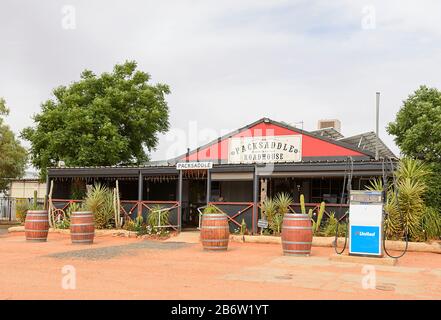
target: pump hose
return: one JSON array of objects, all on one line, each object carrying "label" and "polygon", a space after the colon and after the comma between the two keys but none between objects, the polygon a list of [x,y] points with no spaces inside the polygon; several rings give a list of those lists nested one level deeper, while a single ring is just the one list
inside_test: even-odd
[{"label": "pump hose", "polygon": [[[383,228],[383,247],[385,254],[391,258],[398,259],[404,256],[408,249],[408,232],[407,228],[404,228],[405,248],[401,254],[397,256],[394,256],[389,253],[386,248],[386,228]],[[389,161],[390,165],[390,172],[392,172],[393,182],[393,189],[394,191],[398,209],[400,213],[400,218],[403,222],[403,214],[399,207],[399,202],[398,191],[395,173],[393,169],[394,168],[392,160],[390,157],[386,157]],[[387,179],[387,175],[385,167],[385,159],[383,158],[382,166],[383,184],[383,188],[384,200],[386,204],[387,202],[388,184]],[[383,206],[383,217],[384,215],[383,223],[387,219],[388,215]]]},{"label": "pump hose", "polygon": [[[349,211],[346,212],[341,218],[337,220],[336,226],[336,230],[334,242],[334,250],[338,255],[342,254],[345,250],[347,245],[348,235],[348,223],[347,218]],[[352,186],[353,166],[353,159],[349,156],[346,161],[342,191],[340,201],[340,212],[342,211],[344,195],[345,189],[347,189],[347,194],[349,195]],[[345,239],[343,249],[340,251],[338,251],[338,237],[339,233],[338,232],[340,223],[344,218],[346,222]]]}]

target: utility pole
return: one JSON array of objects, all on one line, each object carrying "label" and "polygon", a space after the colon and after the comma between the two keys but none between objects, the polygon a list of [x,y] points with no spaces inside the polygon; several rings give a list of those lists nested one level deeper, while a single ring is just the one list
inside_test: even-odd
[{"label": "utility pole", "polygon": [[379,117],[380,99],[380,92],[376,92],[376,134],[377,138],[375,142],[375,160],[379,160],[379,148],[378,144],[379,134]]}]

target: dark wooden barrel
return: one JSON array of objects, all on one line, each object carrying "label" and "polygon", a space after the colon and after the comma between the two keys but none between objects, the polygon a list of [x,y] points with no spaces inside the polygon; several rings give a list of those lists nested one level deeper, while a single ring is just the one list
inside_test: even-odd
[{"label": "dark wooden barrel", "polygon": [[26,215],[25,224],[25,235],[27,241],[33,241],[38,242],[47,241],[48,231],[49,230],[48,211],[46,210],[28,210]]},{"label": "dark wooden barrel", "polygon": [[94,222],[93,213],[89,211],[80,211],[78,212],[72,212],[70,224],[71,240],[73,244],[92,244],[94,239],[95,229]]},{"label": "dark wooden barrel", "polygon": [[312,240],[313,239],[312,224],[310,217],[306,214],[285,214],[283,221],[281,239],[282,237],[282,244],[284,255],[303,256],[309,256],[311,252]]},{"label": "dark wooden barrel", "polygon": [[214,250],[218,251],[227,250],[228,246],[229,238],[229,228],[228,219],[225,214],[203,214],[202,219],[200,237],[204,250]]}]

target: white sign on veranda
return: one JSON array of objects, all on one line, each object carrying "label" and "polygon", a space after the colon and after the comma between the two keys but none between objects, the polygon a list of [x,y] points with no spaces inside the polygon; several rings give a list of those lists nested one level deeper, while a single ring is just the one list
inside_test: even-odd
[{"label": "white sign on veranda", "polygon": [[290,162],[300,162],[302,159],[301,147],[302,141],[302,135],[285,135],[283,136],[273,136],[249,137],[231,138],[229,141],[229,151],[228,162],[232,164],[245,163],[267,163]]},{"label": "white sign on veranda", "polygon": [[180,162],[182,163],[177,163],[176,168],[178,170],[196,170],[198,169],[203,170],[212,169],[213,167],[213,162]]}]

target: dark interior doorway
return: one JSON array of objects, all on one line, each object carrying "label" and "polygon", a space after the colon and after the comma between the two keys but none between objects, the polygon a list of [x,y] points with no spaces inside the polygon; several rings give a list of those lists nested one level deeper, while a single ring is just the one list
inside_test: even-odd
[{"label": "dark interior doorway", "polygon": [[192,180],[185,180],[183,184],[183,190],[182,213],[182,227],[186,229],[196,229],[199,225],[199,212],[197,209],[201,207],[206,205],[207,179],[200,179],[196,180],[190,179]]}]

